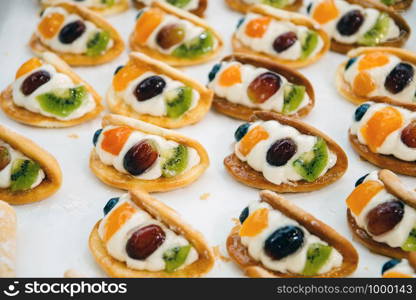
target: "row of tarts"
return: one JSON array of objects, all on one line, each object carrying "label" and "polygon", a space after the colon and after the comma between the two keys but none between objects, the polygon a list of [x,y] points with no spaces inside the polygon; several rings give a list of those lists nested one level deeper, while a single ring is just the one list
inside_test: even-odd
[{"label": "row of tarts", "polygon": [[[107,98],[111,110],[121,115],[109,115],[103,118],[103,127],[94,134],[90,166],[95,175],[105,183],[132,192],[120,198],[111,199],[104,209],[105,216],[94,229],[90,238],[90,249],[98,262],[110,276],[201,276],[212,268],[215,257],[203,237],[181,221],[175,212],[143,192],[166,191],[188,185],[198,178],[209,165],[208,155],[199,143],[161,127],[175,128],[198,122],[207,111],[215,94],[214,106],[222,113],[247,121],[237,129],[235,151],[223,163],[234,178],[253,187],[280,192],[314,191],[339,179],[347,169],[347,157],[341,148],[326,135],[294,117],[305,115],[313,106],[314,98],[312,85],[299,73],[260,55],[241,53],[226,58],[211,70],[208,89],[159,60],[175,65],[177,61],[192,60],[206,49],[220,47],[221,38],[203,30],[202,49],[200,42],[177,47],[168,54],[137,48],[143,53],[131,53],[129,62],[115,73]],[[102,43],[103,32],[94,32],[95,44],[85,40],[74,48],[86,50],[85,54],[62,55],[55,47],[60,43],[75,42],[87,29],[98,30],[86,22],[84,30],[79,29],[79,20],[74,20],[74,11],[95,21],[99,16],[84,8],[66,3],[61,3],[44,10],[38,29],[41,33],[33,37],[30,44],[40,55],[22,65],[17,72],[15,82],[2,93],[0,101],[4,112],[13,119],[33,126],[46,127],[73,126],[96,116],[101,110],[100,98],[95,91],[74,73],[66,63],[77,65],[76,61],[94,61],[121,42],[107,37],[107,43]],[[351,244],[329,227],[270,191],[261,192],[261,201],[252,204],[241,213],[239,223],[230,235],[227,244],[230,255],[250,276],[346,276],[355,271],[359,257]],[[339,70],[339,90],[347,96],[347,91],[361,102],[369,100],[357,109],[350,132],[351,142],[360,155],[378,166],[414,176],[415,128],[411,104],[405,103],[416,87],[413,78],[413,54],[403,50],[383,47],[358,49],[350,53],[351,58]],[[404,260],[389,262],[384,270],[387,276],[413,276],[415,241],[415,195],[401,184],[392,172],[385,170],[362,177],[348,200],[348,221],[356,237],[372,251]],[[60,168],[54,158],[28,140],[1,127],[2,199],[16,205],[40,200],[54,193],[61,184]],[[173,34],[152,33],[160,24],[149,24],[160,17],[198,19],[166,5],[156,4],[140,13],[133,40],[160,41],[159,45],[171,46]],[[243,34],[266,30],[275,16],[288,14],[263,6],[254,6],[253,11],[267,15],[250,17],[239,23]],[[42,40],[44,33],[50,36],[50,44]],[[364,84],[375,80],[371,91]],[[175,56],[174,60],[168,61],[165,56]],[[310,55],[315,51],[301,49]]]}]

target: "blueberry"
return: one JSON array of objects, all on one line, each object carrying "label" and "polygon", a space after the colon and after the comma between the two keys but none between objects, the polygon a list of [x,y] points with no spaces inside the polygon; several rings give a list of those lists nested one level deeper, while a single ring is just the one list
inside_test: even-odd
[{"label": "blueberry", "polygon": [[347,63],[346,62],[345,70],[347,70],[358,60],[356,59],[358,58],[354,57],[350,59],[349,59]]},{"label": "blueberry", "polygon": [[209,82],[212,82],[215,78],[217,74],[221,68],[221,63],[217,63],[219,64],[215,64],[210,72],[208,76],[209,80]]},{"label": "blueberry", "polygon": [[137,15],[136,16],[136,20],[140,18],[143,13],[143,9],[139,10]]},{"label": "blueberry", "polygon": [[304,233],[301,228],[294,226],[289,225],[284,227],[280,228],[270,235],[265,242],[264,247],[266,254],[275,260],[279,260],[284,258],[294,253],[301,248],[304,242]]},{"label": "blueberry", "polygon": [[388,261],[383,265],[381,274],[383,275],[385,272],[391,269],[401,262],[401,260],[397,259],[393,259]]},{"label": "blueberry", "polygon": [[306,9],[307,13],[310,14],[311,12],[312,7],[313,3],[309,3]]},{"label": "blueberry", "polygon": [[366,103],[361,105],[356,109],[355,114],[355,121],[359,122],[363,117],[369,108],[370,106],[371,105]]},{"label": "blueberry", "polygon": [[245,220],[246,220],[249,215],[249,209],[247,206],[241,213],[239,217],[240,223],[243,224]]},{"label": "blueberry", "polygon": [[240,28],[243,23],[244,23],[245,19],[244,17],[240,19],[237,24],[237,29]]},{"label": "blueberry", "polygon": [[125,66],[123,65],[119,66],[118,66],[115,71],[114,74],[115,75]]},{"label": "blueberry", "polygon": [[94,133],[93,142],[93,143],[95,147],[101,134],[103,130],[104,129],[100,129],[98,130]]},{"label": "blueberry", "polygon": [[105,206],[103,210],[104,211],[104,215],[106,215],[116,206],[120,199],[121,198],[113,198],[109,200]]},{"label": "blueberry", "polygon": [[236,131],[234,135],[235,138],[237,142],[241,140],[246,134],[247,133],[249,128],[251,124],[249,123],[245,123],[241,125],[240,125]]},{"label": "blueberry", "polygon": [[363,176],[356,181],[355,186],[356,187],[363,183],[365,179],[366,179],[369,174],[367,174]]}]

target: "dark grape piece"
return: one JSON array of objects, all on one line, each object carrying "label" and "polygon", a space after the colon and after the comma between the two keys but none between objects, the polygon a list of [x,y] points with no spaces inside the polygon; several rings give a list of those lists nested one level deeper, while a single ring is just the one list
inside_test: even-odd
[{"label": "dark grape piece", "polygon": [[383,265],[381,274],[383,275],[383,274],[397,265],[402,261],[399,259],[392,259],[388,261]]},{"label": "dark grape piece", "polygon": [[367,103],[361,105],[356,109],[355,114],[355,121],[359,122],[364,116],[367,111],[370,107],[371,105]]},{"label": "dark grape piece", "polygon": [[69,23],[62,28],[59,34],[59,40],[64,44],[70,44],[74,42],[77,39],[85,32],[86,28],[86,27],[85,23],[80,20],[79,20]]},{"label": "dark grape piece", "polygon": [[103,130],[104,129],[101,129],[97,130],[94,134],[93,138],[93,142],[94,146],[96,146],[99,138]]},{"label": "dark grape piece", "polygon": [[381,204],[372,209],[367,215],[368,222],[367,227],[368,231],[373,235],[377,236],[385,233],[393,229],[402,219],[404,215],[404,204],[400,201],[390,201]]},{"label": "dark grape piece", "polygon": [[249,123],[245,123],[241,125],[237,128],[237,129],[234,135],[235,139],[237,142],[239,141],[246,135],[251,124]]},{"label": "dark grape piece", "polygon": [[295,44],[298,39],[298,38],[295,32],[287,32],[280,35],[274,40],[273,45],[273,49],[278,53],[280,53],[286,50],[292,46],[294,44]]},{"label": "dark grape piece", "polygon": [[352,10],[343,15],[337,24],[337,29],[340,34],[344,36],[350,36],[358,32],[360,28],[364,22],[364,16],[360,10]]},{"label": "dark grape piece", "polygon": [[116,206],[120,199],[121,198],[113,198],[108,201],[103,209],[104,215],[106,215]]},{"label": "dark grape piece", "polygon": [[366,179],[369,174],[367,174],[363,176],[356,181],[355,186],[356,187],[363,183],[365,179]]},{"label": "dark grape piece", "polygon": [[275,260],[279,260],[284,258],[296,252],[303,245],[304,239],[304,232],[298,227],[289,225],[284,227],[280,228],[273,233],[266,239],[264,247],[266,254]]},{"label": "dark grape piece", "polygon": [[404,128],[401,134],[401,140],[404,144],[410,148],[416,148],[416,120],[413,120],[409,125]]},{"label": "dark grape piece", "polygon": [[126,251],[129,257],[133,259],[140,260],[144,260],[148,257],[160,247],[163,243],[165,241],[166,235],[161,227],[157,225],[148,225],[138,230],[132,234],[128,241],[126,245]]},{"label": "dark grape piece", "polygon": [[242,225],[247,218],[248,218],[249,214],[249,207],[246,207],[241,213],[239,217],[239,220]]},{"label": "dark grape piece", "polygon": [[185,37],[185,31],[184,27],[180,24],[168,24],[161,28],[158,33],[156,37],[156,43],[163,49],[169,49],[174,46],[177,45],[183,41]]},{"label": "dark grape piece", "polygon": [[414,77],[414,71],[413,66],[407,63],[400,63],[387,75],[385,82],[385,87],[389,92],[393,94],[397,94],[403,91],[412,81]]},{"label": "dark grape piece", "polygon": [[295,142],[290,138],[285,138],[277,141],[270,147],[267,153],[266,159],[267,161],[270,165],[279,167],[280,166],[286,165],[287,162],[295,155],[297,150],[297,146]]},{"label": "dark grape piece", "polygon": [[124,158],[123,165],[124,167],[131,175],[138,176],[142,174],[154,164],[158,157],[158,153],[155,147],[151,142],[147,140],[143,140],[134,145],[126,154]]},{"label": "dark grape piece", "polygon": [[217,74],[221,68],[221,63],[218,63],[214,65],[210,72],[208,76],[209,82],[212,82],[215,78]]},{"label": "dark grape piece", "polygon": [[140,102],[148,100],[156,96],[161,94],[166,86],[166,82],[165,81],[162,77],[155,75],[156,76],[152,76],[145,79],[139,83],[134,91],[134,94],[137,100]]},{"label": "dark grape piece", "polygon": [[11,156],[9,151],[7,147],[3,146],[0,146],[0,171],[2,171],[11,161]]},{"label": "dark grape piece", "polygon": [[280,89],[282,81],[279,75],[271,72],[267,72],[258,76],[252,81],[248,87],[247,92],[250,99],[252,101],[255,103],[264,103]]},{"label": "dark grape piece", "polygon": [[49,81],[51,78],[49,72],[42,70],[35,72],[28,76],[23,82],[21,86],[21,92],[26,96],[30,95],[31,94],[38,88]]}]

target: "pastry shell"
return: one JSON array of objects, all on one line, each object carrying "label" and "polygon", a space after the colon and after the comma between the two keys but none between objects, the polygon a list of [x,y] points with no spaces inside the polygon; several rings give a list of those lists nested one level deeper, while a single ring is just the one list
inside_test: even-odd
[{"label": "pastry shell", "polygon": [[[208,0],[198,0],[199,2],[199,4],[197,8],[192,10],[189,10],[189,12],[196,15],[201,18],[204,17],[204,14],[208,6]],[[141,9],[147,6],[142,3],[140,3],[140,0],[133,0],[134,5],[137,9]]]},{"label": "pastry shell", "polygon": [[[378,45],[378,46],[389,47],[400,47],[404,46],[410,35],[411,30],[408,24],[404,18],[393,10],[393,9],[386,6],[373,0],[344,0],[351,4],[358,5],[365,8],[372,8],[377,10],[383,12],[387,13],[395,22],[400,29],[400,34],[398,38],[392,39]],[[363,46],[356,43],[354,44],[347,44],[341,43],[332,39],[331,42],[331,50],[339,53],[346,54],[351,50],[358,47]]]},{"label": "pastry shell", "polygon": [[40,55],[41,60],[45,61],[45,62],[54,66],[58,72],[63,73],[70,77],[75,84],[83,84],[94,99],[96,105],[95,109],[91,111],[79,118],[70,120],[61,120],[51,117],[45,116],[39,113],[32,112],[22,107],[15,105],[13,100],[12,85],[9,85],[0,95],[0,106],[8,117],[16,121],[30,126],[50,128],[61,128],[74,126],[96,118],[100,114],[103,109],[101,102],[101,96],[89,85],[84,81],[61,59],[56,55],[50,52],[45,52]]},{"label": "pastry shell", "polygon": [[[344,98],[357,105],[361,104],[368,101],[381,102],[393,105],[398,105],[410,110],[416,110],[416,104],[402,102],[398,101],[386,96],[384,97],[362,97],[355,94],[354,93],[350,85],[344,78],[345,67],[347,63],[347,61],[338,67],[336,77],[336,86],[338,91]],[[362,48],[353,49],[347,54],[350,59],[356,57],[374,52],[380,52],[399,57],[401,60],[416,64],[416,56],[413,52],[403,49],[391,47],[360,47]]]},{"label": "pastry shell", "polygon": [[179,9],[171,5],[161,2],[152,2],[154,3],[150,6],[154,9],[158,9],[168,14],[173,15],[181,19],[187,20],[195,25],[206,29],[210,31],[213,35],[217,42],[216,48],[212,52],[200,57],[195,59],[183,58],[179,58],[169,55],[162,53],[145,45],[143,46],[138,44],[134,42],[134,35],[135,33],[134,30],[130,36],[130,47],[133,51],[137,51],[143,53],[152,58],[158,60],[162,61],[172,66],[178,67],[185,66],[196,65],[204,63],[213,59],[219,54],[223,47],[224,43],[222,38],[219,33],[210,26],[205,21],[189,12]]},{"label": "pastry shell", "polygon": [[[358,253],[350,242],[333,229],[291,202],[272,192],[263,190],[260,194],[261,201],[268,203],[275,209],[279,211],[287,217],[295,220],[309,231],[336,249],[343,257],[343,262],[340,267],[334,268],[330,271],[312,277],[345,277],[353,273],[357,267],[359,259]],[[238,264],[240,268],[244,271],[247,276],[259,278],[274,278],[281,277],[285,278],[292,277],[307,277],[300,274],[287,273],[283,273],[276,271],[269,270],[259,262],[251,258],[246,247],[241,242],[239,231],[242,225],[237,225],[232,230],[227,240],[227,249],[233,261]]]},{"label": "pastry shell", "polygon": [[172,79],[183,83],[199,92],[200,96],[197,106],[187,112],[181,117],[177,119],[173,119],[166,116],[153,116],[149,114],[142,114],[136,111],[120,97],[117,97],[113,87],[110,88],[107,94],[107,103],[111,112],[147,122],[168,129],[179,128],[197,123],[204,117],[209,110],[212,104],[213,92],[195,80],[176,69],[160,61],[151,58],[143,54],[136,52],[130,53],[130,59],[129,63],[134,63],[146,70],[159,74],[165,75]]},{"label": "pastry shell", "polygon": [[248,11],[258,14],[271,17],[276,20],[285,21],[310,28],[317,32],[323,41],[323,46],[319,53],[304,60],[290,60],[284,59],[268,54],[256,51],[245,45],[239,41],[235,32],[232,38],[232,46],[235,53],[253,54],[265,58],[270,59],[285,66],[295,68],[303,68],[316,62],[323,57],[322,56],[328,52],[331,44],[330,38],[326,32],[315,21],[310,18],[300,14],[272,8],[272,7],[265,5],[254,5]]},{"label": "pastry shell", "polygon": [[[103,16],[107,16],[117,14],[125,11],[129,8],[129,4],[128,1],[130,0],[119,0],[119,2],[115,4],[110,7],[104,8],[94,7],[88,8],[91,10]],[[66,2],[63,0],[45,0],[41,2],[41,5],[42,9],[49,7],[61,2]]]},{"label": "pastry shell", "polygon": [[29,46],[35,54],[39,55],[44,52],[53,52],[70,65],[73,66],[91,66],[103,64],[113,60],[123,52],[125,47],[123,40],[117,30],[108,22],[102,17],[93,11],[76,4],[65,2],[59,2],[53,7],[60,7],[71,13],[74,13],[78,15],[83,19],[94,23],[99,28],[109,32],[110,36],[113,41],[113,46],[104,53],[97,56],[88,56],[85,54],[77,54],[57,51],[44,44],[38,36],[34,33],[30,39]]},{"label": "pastry shell", "polygon": [[0,199],[14,205],[26,204],[40,201],[56,193],[62,183],[62,175],[60,167],[58,163],[54,157],[29,139],[14,132],[0,124],[0,139],[10,145],[14,149],[19,151],[29,158],[38,163],[45,174],[45,177],[39,185],[32,189],[25,191],[12,193],[9,188],[8,189],[0,188]]},{"label": "pastry shell", "polygon": [[136,178],[130,175],[119,172],[112,166],[106,165],[102,163],[94,148],[90,156],[90,168],[97,177],[106,184],[117,188],[127,190],[142,189],[148,192],[166,192],[172,190],[181,188],[189,185],[198,179],[205,171],[209,165],[209,158],[207,153],[201,144],[194,140],[172,131],[158,127],[154,125],[138,120],[116,115],[107,115],[103,118],[102,125],[104,127],[111,125],[118,126],[128,126],[136,130],[149,134],[158,135],[166,139],[194,148],[200,157],[200,163],[189,170],[177,176],[170,178],[159,178],[155,180],[144,180]]},{"label": "pastry shell", "polygon": [[[251,5],[246,3],[242,0],[225,0],[225,1],[230,8],[236,11],[243,13],[247,13],[253,5]],[[283,10],[293,11],[295,12],[299,10],[302,6],[303,4],[303,0],[294,0],[296,1],[292,4],[284,7]]]},{"label": "pastry shell", "polygon": [[389,6],[392,9],[397,12],[403,12],[409,9],[411,6],[413,2],[413,0],[403,0],[398,2],[393,5]]},{"label": "pastry shell", "polygon": [[201,233],[195,230],[189,225],[182,220],[178,213],[166,205],[152,197],[144,191],[138,190],[134,190],[129,193],[133,202],[148,213],[154,218],[162,222],[178,234],[183,235],[192,245],[199,254],[199,259],[194,263],[172,273],[161,271],[154,272],[142,270],[135,270],[127,267],[126,263],[117,260],[108,254],[104,244],[100,238],[98,232],[99,221],[95,226],[92,231],[89,238],[89,248],[95,259],[104,271],[111,277],[128,278],[150,278],[163,277],[161,278],[177,277],[181,278],[186,277],[200,277],[209,272],[215,264],[215,256],[213,250],[209,245]]},{"label": "pastry shell", "polygon": [[[315,104],[315,96],[313,87],[308,79],[299,72],[290,68],[285,65],[276,63],[269,59],[263,57],[237,53],[226,57],[221,61],[226,62],[236,61],[245,64],[249,64],[259,68],[264,68],[277,73],[285,77],[291,83],[302,85],[306,87],[306,93],[308,94],[310,101],[307,105],[299,110],[294,114],[288,115],[292,117],[303,117],[310,113]],[[214,97],[213,106],[217,111],[233,118],[248,121],[255,111],[260,110],[257,108],[253,108],[242,105],[241,104],[233,103],[224,98],[215,95]]]},{"label": "pastry shell", "polygon": [[226,169],[234,179],[248,186],[260,189],[265,189],[281,193],[295,193],[316,191],[325,187],[335,182],[343,176],[348,167],[348,159],[344,151],[338,144],[325,134],[317,129],[297,119],[283,116],[275,113],[267,112],[256,112],[251,119],[252,122],[259,120],[267,121],[270,120],[275,120],[282,124],[293,127],[303,134],[311,135],[323,138],[332,152],[336,154],[337,158],[336,164],[323,175],[313,182],[309,182],[302,180],[292,183],[286,183],[277,185],[268,181],[261,172],[257,172],[246,163],[240,160],[234,153],[224,159],[224,164]]}]

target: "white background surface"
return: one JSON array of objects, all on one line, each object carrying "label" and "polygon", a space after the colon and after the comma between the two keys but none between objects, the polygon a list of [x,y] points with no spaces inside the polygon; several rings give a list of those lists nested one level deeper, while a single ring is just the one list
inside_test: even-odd
[{"label": "white background surface", "polygon": [[[66,269],[73,268],[89,276],[105,276],[93,259],[89,251],[87,242],[91,228],[102,216],[102,208],[110,198],[119,196],[124,192],[104,185],[93,175],[88,166],[88,159],[92,146],[92,135],[100,126],[100,118],[88,123],[68,129],[38,129],[19,124],[9,119],[0,110],[0,123],[30,138],[53,154],[61,164],[64,177],[63,186],[56,195],[42,202],[16,207],[18,218],[18,238],[17,277],[61,277]],[[225,156],[232,152],[233,135],[240,122],[211,111],[204,120],[197,125],[181,129],[181,132],[201,142],[207,149],[212,163],[207,172],[193,185],[184,189],[155,196],[180,212],[185,220],[203,233],[212,246],[221,245],[222,254],[226,255],[224,244],[227,236],[233,225],[232,218],[238,217],[242,209],[250,202],[258,198],[258,191],[235,182],[226,172],[222,163]],[[360,160],[348,143],[347,132],[354,109],[353,105],[340,97],[335,90],[334,81],[336,67],[346,59],[341,55],[330,53],[314,65],[301,70],[312,82],[316,93],[316,107],[305,120],[328,134],[338,142],[348,154],[350,164],[346,175],[336,183],[320,191],[307,194],[286,195],[289,199],[313,214],[350,239],[351,235],[347,227],[345,199],[353,189],[355,181],[363,175],[377,168]],[[36,0],[0,0],[0,89],[5,88],[14,78],[17,68],[32,55],[27,43],[38,21],[39,8]],[[210,0],[206,18],[223,36],[226,46],[221,56],[231,53],[230,38],[241,15],[228,9],[223,0]],[[127,61],[127,51],[114,61],[103,66],[87,68],[75,68],[77,72],[103,96],[111,82],[114,69]],[[374,254],[355,242],[360,255],[360,263],[354,277],[379,277],[382,264],[388,259]],[[119,30],[126,42],[133,27],[137,11],[132,7],[128,12],[107,18]],[[214,277],[244,276],[233,263],[219,260],[209,276]],[[215,61],[204,65],[185,69],[186,73],[203,82],[207,83],[207,75]],[[415,27],[416,5],[404,15],[411,27]],[[412,36],[407,45],[408,49],[416,51],[416,37]],[[409,184],[416,187],[416,179],[401,177]],[[207,200],[201,200],[200,196],[205,193],[211,194]],[[71,138],[75,133],[79,138]]]}]

